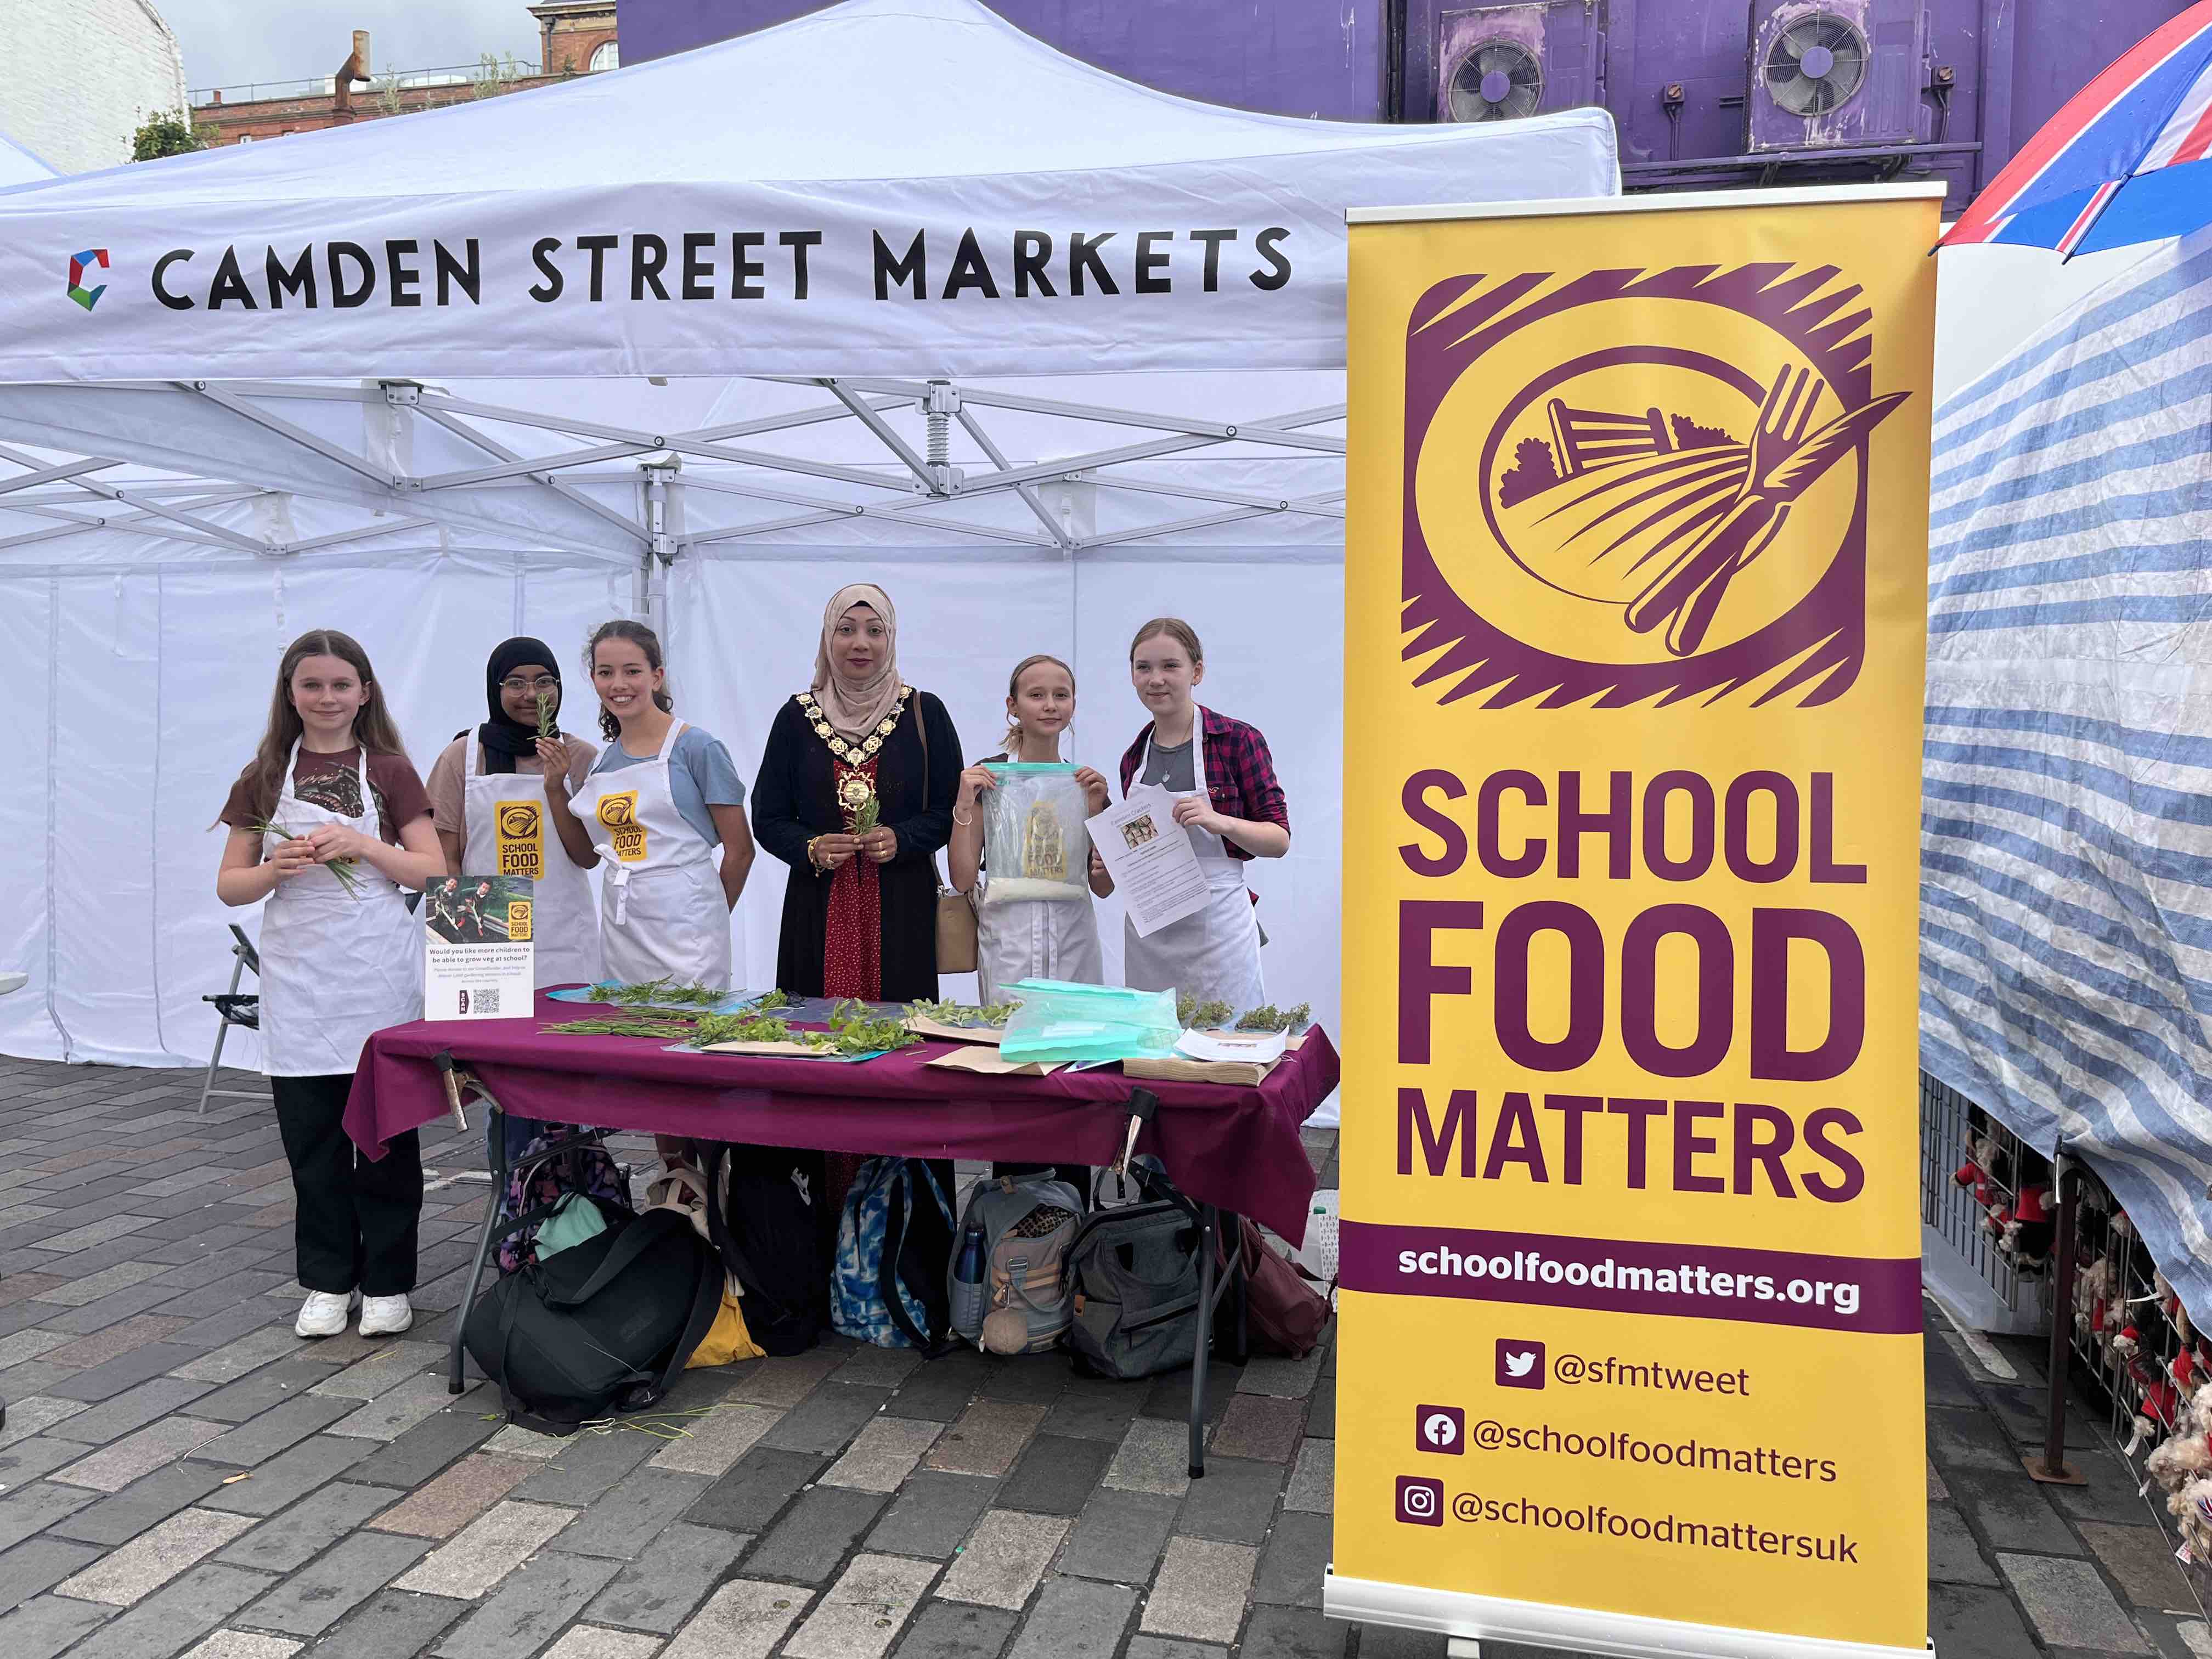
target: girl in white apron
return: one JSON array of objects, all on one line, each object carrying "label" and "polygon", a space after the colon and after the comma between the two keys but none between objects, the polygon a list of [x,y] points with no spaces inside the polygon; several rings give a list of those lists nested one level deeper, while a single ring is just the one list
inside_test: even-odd
[{"label": "girl in white apron", "polygon": [[1205,675],[1202,652],[1195,631],[1180,619],[1164,617],[1147,622],[1136,634],[1131,650],[1132,684],[1153,718],[1122,758],[1121,772],[1125,798],[1133,782],[1154,783],[1179,796],[1173,816],[1185,828],[1206,876],[1210,899],[1200,912],[1140,938],[1125,919],[1124,981],[1134,989],[1175,989],[1200,1001],[1224,1000],[1238,1014],[1267,1001],[1259,955],[1261,940],[1243,866],[1254,857],[1280,858],[1291,845],[1287,811],[1264,738],[1256,729],[1196,705],[1192,694]]},{"label": "girl in white apron", "polygon": [[643,624],[619,620],[604,624],[592,636],[588,653],[608,745],[571,801],[556,785],[547,795],[552,819],[565,845],[583,844],[602,866],[600,933],[605,975],[615,983],[634,984],[666,977],[685,986],[733,987],[730,913],[738,900],[755,853],[743,805],[744,788],[721,743],[673,716],[659,640]]},{"label": "girl in white apron", "polygon": [[550,740],[538,738],[538,702],[546,696],[557,723],[562,688],[552,651],[538,639],[517,636],[495,648],[487,664],[488,721],[456,737],[432,769],[428,785],[448,874],[524,876],[532,880],[535,982],[543,988],[599,981],[602,962],[596,903],[587,872],[596,858],[586,842],[580,861],[562,842],[550,821],[544,775],[557,775],[564,790],[586,773],[598,750],[572,732]]},{"label": "girl in white apron", "polygon": [[[1094,906],[1089,902],[988,896],[989,880],[980,798],[998,785],[994,763],[1057,763],[1061,741],[1074,716],[1075,694],[1073,671],[1056,658],[1041,654],[1027,658],[1014,669],[1009,682],[1007,752],[967,769],[961,775],[948,854],[951,885],[977,903],[979,996],[986,1005],[998,1000],[1002,988],[1028,976],[1085,983],[1105,982]],[[1084,767],[1074,775],[1089,797],[1089,811],[1102,811],[1108,803],[1108,785],[1103,775]],[[1111,879],[1094,852],[1089,872],[1090,890],[1102,897],[1113,892]]]},{"label": "girl in white apron", "polygon": [[428,798],[404,755],[362,648],[343,634],[320,629],[294,641],[281,662],[270,723],[256,757],[234,786],[222,817],[230,829],[218,878],[218,897],[234,907],[266,901],[259,938],[260,1030],[279,1127],[295,1187],[297,1274],[308,1294],[295,1328],[303,1338],[339,1334],[358,1297],[362,1335],[397,1334],[410,1326],[422,1179],[416,1133],[395,1137],[374,1162],[359,1152],[342,1127],[353,1074],[370,1033],[422,1018],[422,931],[400,897],[444,872]]}]

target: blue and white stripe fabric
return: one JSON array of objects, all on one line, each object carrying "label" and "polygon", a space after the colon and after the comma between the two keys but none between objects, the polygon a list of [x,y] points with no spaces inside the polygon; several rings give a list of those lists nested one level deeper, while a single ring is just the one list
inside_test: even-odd
[{"label": "blue and white stripe fabric", "polygon": [[1934,427],[1927,727],[1924,765],[1921,1032],[1923,1066],[2039,1147],[2083,1154],[2106,1180],[2201,1325],[2212,1322],[2212,237],[2196,236],[2153,252],[1938,410]]}]

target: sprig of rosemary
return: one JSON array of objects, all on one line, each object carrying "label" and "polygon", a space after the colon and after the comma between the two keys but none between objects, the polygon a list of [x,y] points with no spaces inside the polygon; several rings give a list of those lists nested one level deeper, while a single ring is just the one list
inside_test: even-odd
[{"label": "sprig of rosemary", "polygon": [[[349,895],[357,899],[361,896],[360,877],[356,862],[349,858],[329,860],[325,866]],[[272,834],[287,842],[301,838],[270,820],[259,820],[245,826],[249,833],[262,835]]]},{"label": "sprig of rosemary", "polygon": [[538,737],[542,740],[558,741],[561,736],[554,714],[555,694],[550,692],[538,692],[536,697],[538,724]]}]

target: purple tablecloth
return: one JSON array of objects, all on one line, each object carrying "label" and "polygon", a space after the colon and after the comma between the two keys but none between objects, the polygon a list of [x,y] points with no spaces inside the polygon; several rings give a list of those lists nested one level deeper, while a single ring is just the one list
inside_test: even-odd
[{"label": "purple tablecloth", "polygon": [[[700,1139],[878,1154],[1106,1164],[1116,1156],[1132,1083],[1115,1067],[1035,1078],[991,1078],[925,1065],[951,1045],[930,1042],[857,1065],[757,1056],[669,1053],[659,1040],[544,1032],[542,1025],[586,1017],[588,1006],[540,999],[535,1019],[408,1024],[373,1035],[356,1073],[343,1123],[351,1139],[374,1158],[389,1139],[447,1114],[442,1082],[431,1057],[446,1050],[481,1079],[507,1112],[533,1118]],[[1258,1086],[1146,1081],[1161,1106],[1139,1149],[1157,1153],[1180,1188],[1194,1199],[1257,1218],[1294,1243],[1301,1241],[1315,1177],[1297,1131],[1339,1080],[1339,1056],[1319,1028]]]}]

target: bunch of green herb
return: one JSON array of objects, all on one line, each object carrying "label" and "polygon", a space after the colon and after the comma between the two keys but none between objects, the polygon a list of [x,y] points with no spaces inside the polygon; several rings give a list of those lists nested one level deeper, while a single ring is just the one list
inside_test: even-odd
[{"label": "bunch of green herb", "polygon": [[635,1016],[629,1018],[605,1018],[568,1022],[541,1028],[541,1032],[587,1035],[612,1035],[665,1040],[687,1040],[693,1037],[696,1028],[695,1021],[659,1019]]},{"label": "bunch of green herb", "polygon": [[793,1000],[785,992],[779,988],[769,991],[753,1005],[752,1012],[760,1012],[790,1006]]},{"label": "bunch of green herb", "polygon": [[786,1020],[749,1012],[739,1014],[704,1016],[694,1023],[692,1042],[695,1047],[704,1048],[725,1042],[780,1042],[792,1040],[793,1035]]},{"label": "bunch of green herb", "polygon": [[611,988],[601,1000],[620,1006],[671,1011],[696,1007],[711,1010],[728,994],[726,991],[701,985],[679,986],[665,976],[656,981]]},{"label": "bunch of green herb", "polygon": [[1188,1030],[1193,1024],[1199,1001],[1194,993],[1179,990],[1176,994],[1176,1018],[1179,1025]]},{"label": "bunch of green herb", "polygon": [[1002,1001],[982,1006],[965,1005],[951,1000],[921,1000],[908,1004],[908,1012],[912,1017],[956,1028],[1004,1028],[1018,1004]]},{"label": "bunch of green herb", "polygon": [[1218,1030],[1231,1019],[1234,1011],[1228,1002],[1218,999],[1199,1003],[1192,1012],[1190,1028],[1200,1030]]},{"label": "bunch of green herb", "polygon": [[538,737],[542,740],[558,741],[561,736],[554,714],[556,696],[553,692],[539,692],[536,697],[538,724]]},{"label": "bunch of green herb", "polygon": [[[356,898],[360,897],[360,877],[356,862],[349,859],[332,860],[325,866],[348,894]],[[271,821],[258,820],[245,826],[248,832],[258,835],[274,835],[284,842],[301,838]]]},{"label": "bunch of green herb", "polygon": [[817,1045],[832,1048],[841,1054],[857,1054],[896,1049],[914,1044],[921,1040],[906,1028],[902,1015],[881,1016],[873,1012],[865,1003],[841,1000],[833,1009],[826,1040]]},{"label": "bunch of green herb", "polygon": [[1237,1022],[1235,1030],[1248,1032],[1297,1031],[1310,1022],[1310,1003],[1301,1003],[1287,1012],[1277,1010],[1273,1005],[1263,1005],[1247,1012]]}]

